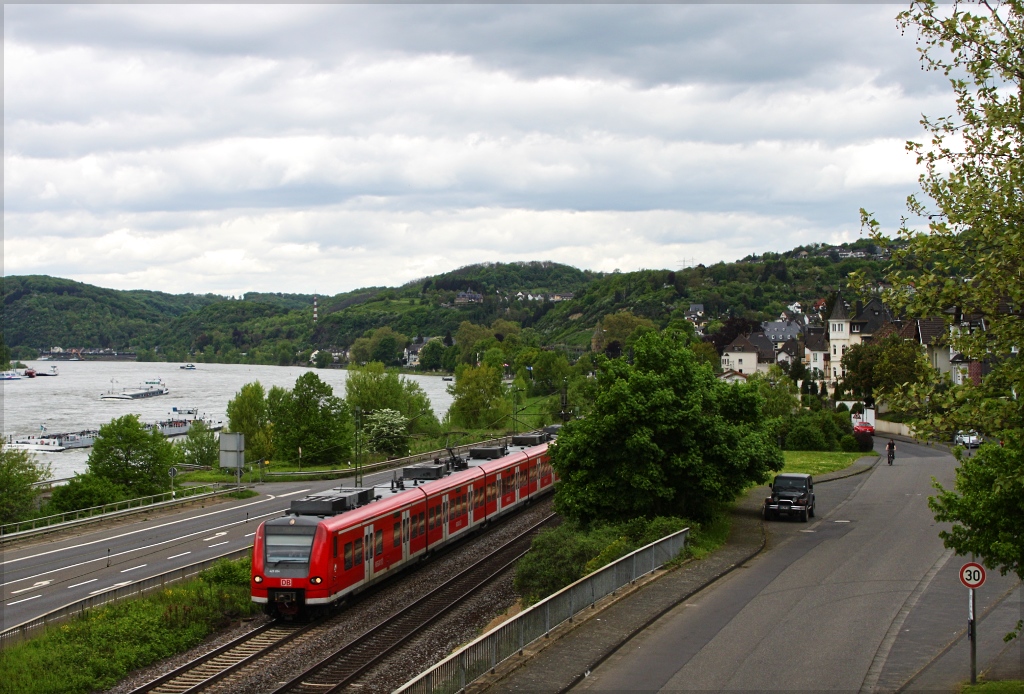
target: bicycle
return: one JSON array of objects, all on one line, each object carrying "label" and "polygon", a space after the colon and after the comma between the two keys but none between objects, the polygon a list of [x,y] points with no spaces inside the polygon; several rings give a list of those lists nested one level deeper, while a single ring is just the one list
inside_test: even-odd
[{"label": "bicycle", "polygon": [[893,464],[894,459],[895,455],[895,452],[890,450],[887,457],[888,459],[888,465],[892,466]]}]

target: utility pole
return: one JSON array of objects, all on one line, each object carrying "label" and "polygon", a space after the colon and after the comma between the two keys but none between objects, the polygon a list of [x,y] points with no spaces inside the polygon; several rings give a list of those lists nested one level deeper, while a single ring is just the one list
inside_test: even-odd
[{"label": "utility pole", "polygon": [[357,406],[354,408],[355,412],[355,468],[354,487],[361,487],[363,483],[361,465],[360,433],[361,425],[361,408]]}]

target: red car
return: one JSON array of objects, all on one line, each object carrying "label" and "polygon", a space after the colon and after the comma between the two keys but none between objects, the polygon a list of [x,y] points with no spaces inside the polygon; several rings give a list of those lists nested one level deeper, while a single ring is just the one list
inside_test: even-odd
[{"label": "red car", "polygon": [[874,426],[872,424],[865,422],[859,422],[854,426],[853,430],[856,434],[856,432],[861,432],[868,433],[873,435],[875,432]]}]

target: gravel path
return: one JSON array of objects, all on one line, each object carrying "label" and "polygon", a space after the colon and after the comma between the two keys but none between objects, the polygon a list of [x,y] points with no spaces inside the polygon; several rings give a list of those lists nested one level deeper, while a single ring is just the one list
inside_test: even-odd
[{"label": "gravel path", "polygon": [[[271,691],[319,659],[335,646],[355,638],[488,554],[494,545],[510,540],[551,513],[551,502],[549,498],[510,517],[484,535],[473,539],[396,578],[340,610],[323,626],[278,649],[252,666],[241,670],[205,691],[227,694],[254,694]],[[390,691],[450,653],[454,648],[478,635],[482,627],[513,604],[517,598],[512,589],[513,570],[509,570],[439,622],[433,625],[364,679],[366,691]],[[133,674],[109,691],[113,694],[123,694],[171,670],[264,623],[268,618],[261,616],[255,620],[218,634],[210,640],[186,653],[168,659]]]}]

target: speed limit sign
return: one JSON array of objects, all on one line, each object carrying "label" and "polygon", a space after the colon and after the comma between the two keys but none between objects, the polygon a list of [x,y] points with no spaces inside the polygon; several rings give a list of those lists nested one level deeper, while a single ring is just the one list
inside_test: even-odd
[{"label": "speed limit sign", "polygon": [[974,562],[969,562],[962,566],[959,575],[961,582],[967,587],[973,589],[979,588],[984,584],[986,577],[986,573],[984,567],[978,563]]}]

